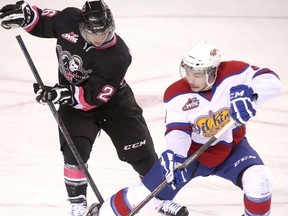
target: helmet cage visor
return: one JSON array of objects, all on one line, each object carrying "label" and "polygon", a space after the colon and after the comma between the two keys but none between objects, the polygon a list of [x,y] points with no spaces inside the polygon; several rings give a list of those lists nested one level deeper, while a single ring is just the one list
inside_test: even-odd
[{"label": "helmet cage visor", "polygon": [[213,75],[213,76],[215,75],[217,71],[217,67],[213,66],[207,67],[193,67],[189,65],[188,65],[182,60],[182,61],[180,65],[180,73],[182,78],[186,77],[188,74],[188,76],[195,75],[207,75],[209,77]]},{"label": "helmet cage visor", "polygon": [[101,34],[90,33],[87,31],[81,31],[81,34],[82,36],[88,44],[93,45],[97,47],[99,47],[109,42],[113,39],[114,35],[114,31],[111,31],[107,33]]}]

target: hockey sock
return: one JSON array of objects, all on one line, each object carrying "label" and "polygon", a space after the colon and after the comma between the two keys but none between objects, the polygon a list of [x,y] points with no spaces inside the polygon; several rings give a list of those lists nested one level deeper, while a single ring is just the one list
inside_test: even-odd
[{"label": "hockey sock", "polygon": [[65,164],[64,169],[64,178],[65,184],[67,191],[69,197],[73,197],[81,195],[85,195],[86,197],[87,189],[87,181],[86,177],[84,173],[80,168],[79,166]]},{"label": "hockey sock", "polygon": [[245,214],[245,215],[250,216],[256,216],[254,215],[261,216],[267,216],[270,214],[271,200],[271,195],[261,198],[257,198],[257,199],[249,197],[245,195],[244,196]]},{"label": "hockey sock", "polygon": [[[134,207],[138,205],[145,197],[151,193],[143,184],[144,183],[139,183],[141,184],[131,187],[122,189],[115,194],[113,195],[106,201],[104,203],[100,209],[100,216],[107,216],[114,215],[119,216],[128,215]],[[141,209],[144,210],[155,210],[158,206],[162,205],[163,201],[155,198],[153,198]]]}]

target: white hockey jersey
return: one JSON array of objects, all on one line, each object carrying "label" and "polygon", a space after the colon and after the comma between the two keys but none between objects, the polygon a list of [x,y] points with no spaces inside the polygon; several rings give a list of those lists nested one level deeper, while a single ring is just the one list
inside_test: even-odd
[{"label": "white hockey jersey", "polygon": [[[203,92],[193,92],[185,79],[178,80],[168,87],[164,94],[164,100],[166,111],[166,128],[165,139],[168,149],[172,150],[176,153],[184,156],[188,156],[193,154],[230,120],[230,87],[242,84],[249,86],[258,96],[256,101],[256,105],[260,104],[278,95],[281,89],[281,84],[278,75],[274,72],[267,68],[259,68],[240,61],[227,61],[220,64],[218,69],[217,78],[211,90]],[[208,167],[216,166],[223,162],[229,155],[234,146],[238,144],[245,136],[245,125],[238,127],[233,127],[225,133],[210,147],[201,155],[196,159],[201,163]]]}]

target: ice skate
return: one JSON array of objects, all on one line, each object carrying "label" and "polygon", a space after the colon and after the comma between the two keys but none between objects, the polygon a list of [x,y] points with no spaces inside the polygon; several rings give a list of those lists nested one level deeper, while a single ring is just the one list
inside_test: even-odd
[{"label": "ice skate", "polygon": [[79,195],[81,196],[73,197],[69,197],[68,200],[70,203],[70,207],[69,211],[68,216],[84,216],[87,207],[87,203],[86,198],[84,195]]},{"label": "ice skate", "polygon": [[157,208],[156,210],[160,213],[164,215],[171,216],[188,216],[189,214],[187,207],[183,206],[172,201],[166,200],[165,200],[162,205]]},{"label": "ice skate", "polygon": [[101,204],[97,203],[93,203],[89,208],[86,213],[85,216],[98,216],[99,214],[99,210],[101,206]]}]

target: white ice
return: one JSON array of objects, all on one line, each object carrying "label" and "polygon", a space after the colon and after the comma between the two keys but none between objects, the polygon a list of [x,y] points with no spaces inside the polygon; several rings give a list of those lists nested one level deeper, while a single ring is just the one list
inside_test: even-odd
[{"label": "white ice", "polygon": [[[278,98],[258,108],[257,116],[247,125],[248,131],[247,136],[253,146],[260,154],[268,166],[272,169],[275,180],[272,210],[272,216],[282,216],[288,214],[288,125],[287,121],[288,117],[288,14],[288,0],[215,0],[107,0],[114,14],[118,34],[122,36],[130,48],[133,55],[133,61],[126,78],[134,90],[137,99],[144,110],[144,114],[154,140],[157,152],[160,153],[165,147],[163,140],[164,126],[164,110],[162,104],[162,94],[168,85],[179,78],[178,67],[181,59],[191,46],[201,40],[206,40],[217,45],[221,51],[223,60],[242,60],[258,66],[271,68],[281,76],[283,90]],[[48,107],[37,104],[34,99],[32,84],[35,80],[22,52],[19,47],[15,38],[15,34],[21,34],[44,83],[54,85],[57,81],[57,64],[55,52],[55,40],[34,38],[23,31],[9,31],[0,29],[0,101],[1,142],[0,147],[0,215],[10,216],[53,215],[66,215],[67,205],[62,173],[63,167],[62,156],[59,150],[57,124]],[[191,216],[240,216],[243,212],[242,191],[223,179],[212,177],[195,179],[177,195],[176,201],[187,206]],[[89,170],[104,199],[124,187],[135,184],[140,180],[130,166],[118,160],[113,145],[104,132],[95,143],[89,164]],[[30,4],[45,8],[61,9],[68,6],[82,7],[84,1],[68,0],[50,1],[30,0]],[[88,194],[89,204],[98,200],[90,188]],[[1,7],[14,1],[1,0]]]}]

